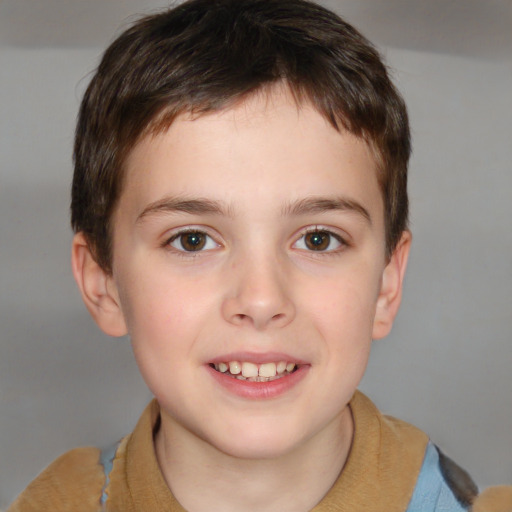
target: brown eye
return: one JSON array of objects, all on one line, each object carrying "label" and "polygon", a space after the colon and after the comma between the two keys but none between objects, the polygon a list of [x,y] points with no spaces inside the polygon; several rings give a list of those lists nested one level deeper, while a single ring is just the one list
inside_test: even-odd
[{"label": "brown eye", "polygon": [[322,251],[326,250],[329,246],[331,242],[331,236],[328,232],[322,231],[314,231],[316,232],[311,232],[304,235],[304,242],[306,247],[311,250],[316,251]]},{"label": "brown eye", "polygon": [[203,231],[191,229],[187,229],[177,233],[165,244],[182,253],[198,253],[213,250],[218,248],[221,246],[209,235]]},{"label": "brown eye", "polygon": [[189,252],[200,251],[205,247],[207,240],[207,234],[200,232],[186,232],[178,235],[171,243],[173,247]]},{"label": "brown eye", "polygon": [[337,253],[348,245],[341,236],[326,229],[321,229],[317,228],[310,231],[306,231],[302,235],[293,245],[294,249],[299,249],[305,251],[310,251],[328,254],[331,253]]}]

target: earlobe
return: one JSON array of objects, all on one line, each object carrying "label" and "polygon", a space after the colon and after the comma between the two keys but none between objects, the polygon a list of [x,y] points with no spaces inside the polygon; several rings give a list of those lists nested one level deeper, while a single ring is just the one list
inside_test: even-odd
[{"label": "earlobe", "polygon": [[111,274],[107,272],[96,262],[83,233],[78,233],[73,237],[71,262],[73,274],[81,293],[84,302],[91,315],[102,330],[107,334],[113,336],[124,336],[127,332],[126,323],[120,305],[117,289]]},{"label": "earlobe", "polygon": [[390,332],[401,302],[403,283],[411,244],[412,236],[409,231],[404,231],[400,240],[383,272],[380,292],[377,302],[373,328],[373,339],[379,339],[385,337]]}]

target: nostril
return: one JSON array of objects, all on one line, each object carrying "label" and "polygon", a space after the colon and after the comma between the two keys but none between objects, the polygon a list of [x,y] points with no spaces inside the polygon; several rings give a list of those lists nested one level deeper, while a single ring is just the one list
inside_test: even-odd
[{"label": "nostril", "polygon": [[241,325],[248,323],[252,323],[252,321],[249,315],[244,314],[240,313],[241,314],[235,314],[232,318],[234,324]]},{"label": "nostril", "polygon": [[294,318],[294,308],[292,302],[277,293],[268,294],[264,296],[255,292],[249,293],[246,289],[245,292],[235,296],[224,299],[222,306],[222,316],[229,322],[240,327],[252,325],[255,329],[261,329],[271,325],[276,327],[285,325]]}]

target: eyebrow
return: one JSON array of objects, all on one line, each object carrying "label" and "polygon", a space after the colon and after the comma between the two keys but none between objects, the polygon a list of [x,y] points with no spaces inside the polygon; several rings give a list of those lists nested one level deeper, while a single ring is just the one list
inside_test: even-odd
[{"label": "eyebrow", "polygon": [[282,212],[284,216],[289,215],[295,216],[316,213],[321,213],[329,211],[343,211],[356,213],[361,216],[371,225],[372,221],[371,217],[367,209],[358,202],[349,198],[339,197],[326,198],[324,197],[311,197],[309,198],[301,199],[295,202],[289,204],[284,207]]},{"label": "eyebrow", "polygon": [[[217,215],[233,217],[234,213],[230,207],[221,202],[204,198],[165,197],[148,205],[138,216],[136,222],[138,223],[146,217],[150,215],[161,213],[170,213],[181,212],[193,215]],[[311,197],[298,200],[283,207],[282,212],[282,216],[297,216],[330,211],[343,211],[356,213],[361,216],[371,225],[372,223],[371,217],[367,209],[358,202],[351,199],[340,197],[327,198],[323,197]]]},{"label": "eyebrow", "polygon": [[220,202],[208,199],[202,198],[189,199],[180,197],[166,197],[148,205],[137,217],[137,223],[149,215],[161,213],[168,213],[181,212],[196,215],[201,215],[203,214],[233,216],[232,212],[230,208],[225,206]]}]

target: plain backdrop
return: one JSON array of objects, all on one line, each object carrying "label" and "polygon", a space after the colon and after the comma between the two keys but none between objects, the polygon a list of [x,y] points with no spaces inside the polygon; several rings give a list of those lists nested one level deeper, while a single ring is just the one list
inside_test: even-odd
[{"label": "plain backdrop", "polygon": [[[511,2],[505,1],[396,2],[326,1],[379,45],[409,106],[414,143],[410,172],[411,225],[414,241],[402,308],[391,336],[375,343],[367,373],[360,387],[385,411],[423,428],[444,451],[467,469],[481,486],[512,482],[512,86]],[[128,339],[108,339],[91,322],[72,281],[69,262],[71,234],[68,213],[74,122],[81,95],[105,45],[130,15],[164,5],[157,1],[2,0],[0,10],[0,507],[6,506],[40,470],[62,452],[79,445],[105,446],[130,431],[150,396],[135,367]]]}]

